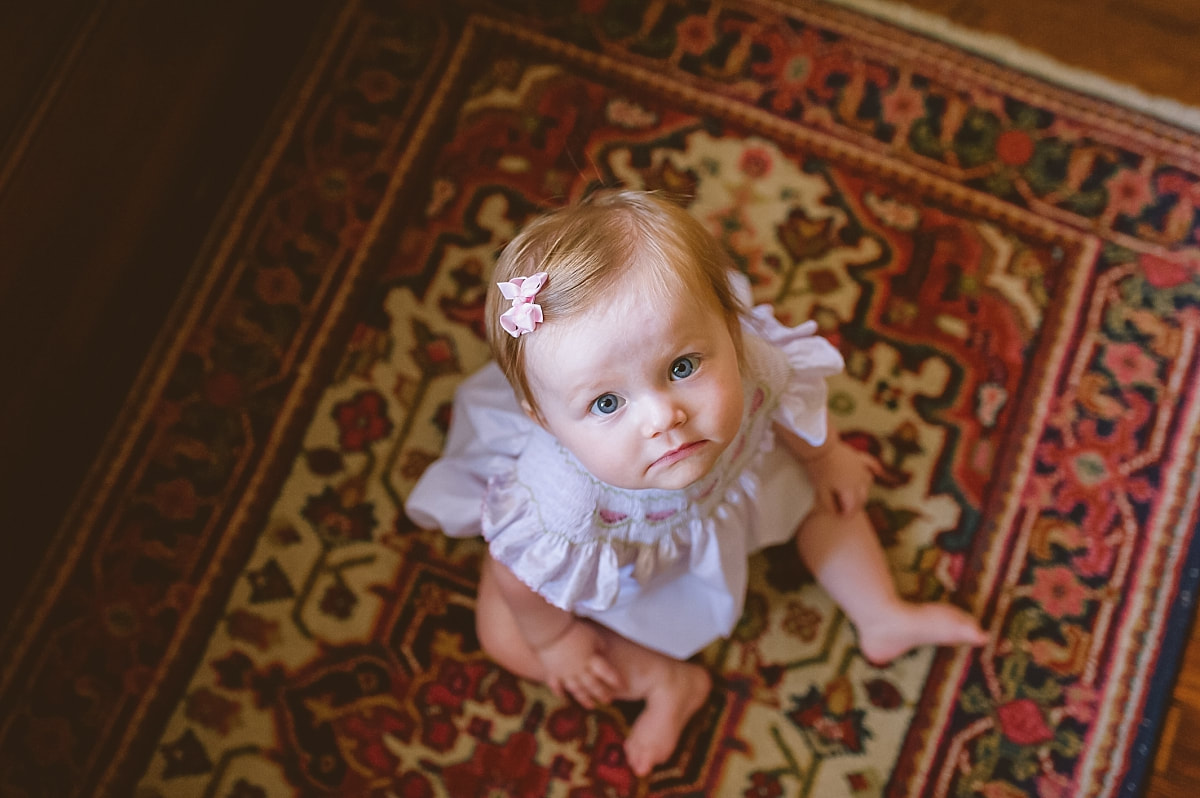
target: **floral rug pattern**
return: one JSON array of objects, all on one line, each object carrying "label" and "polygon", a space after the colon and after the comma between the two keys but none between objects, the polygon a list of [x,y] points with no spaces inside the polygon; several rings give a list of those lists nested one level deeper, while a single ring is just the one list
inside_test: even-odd
[{"label": "floral rug pattern", "polygon": [[[153,381],[147,382],[107,480],[77,518],[79,542],[4,671],[0,788],[6,795],[271,796],[788,796],[1113,795],[1137,783],[1163,691],[1196,576],[1200,356],[1200,141],[1164,125],[1063,92],[849,12],[815,3],[596,0],[426,3],[348,3],[237,208]],[[833,381],[829,405],[846,437],[886,464],[869,506],[902,593],[957,602],[982,618],[992,641],[979,651],[922,649],[882,669],[862,659],[852,629],[786,546],[755,555],[745,613],[733,635],[698,654],[718,680],[670,762],[638,781],[620,753],[636,705],[588,712],[498,668],[479,652],[472,611],[482,545],[415,528],[402,514],[403,496],[442,446],[454,386],[488,357],[481,333],[483,290],[494,253],[533,214],[606,184],[671,191],[724,242],[760,300],[794,323],[812,317],[846,357],[847,371]]]}]

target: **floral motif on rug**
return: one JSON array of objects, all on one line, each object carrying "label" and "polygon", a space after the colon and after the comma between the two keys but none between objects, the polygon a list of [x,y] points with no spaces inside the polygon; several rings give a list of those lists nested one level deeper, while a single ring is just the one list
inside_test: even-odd
[{"label": "floral motif on rug", "polygon": [[[9,695],[0,784],[14,795],[86,795],[135,787],[137,796],[789,796],[1114,795],[1136,781],[1141,710],[1153,705],[1161,657],[1182,622],[1197,517],[1200,141],[1165,126],[1061,91],[852,13],[814,3],[597,0],[522,2],[348,4],[243,198],[196,298],[202,312],[183,321],[104,487],[79,521],[81,545],[62,570],[62,586],[4,674]],[[534,214],[608,184],[670,191],[723,242],[761,300],[792,324],[812,317],[846,357],[847,371],[831,382],[830,407],[846,437],[886,466],[868,506],[902,593],[912,598],[953,600],[981,617],[992,638],[981,650],[918,650],[881,669],[863,659],[851,627],[786,546],[754,555],[745,612],[733,634],[697,655],[718,682],[670,760],[643,781],[628,770],[620,746],[639,707],[625,704],[588,712],[502,670],[480,653],[472,611],[483,545],[417,529],[402,515],[403,496],[442,448],[454,387],[488,358],[482,335],[483,292],[495,252]]]}]

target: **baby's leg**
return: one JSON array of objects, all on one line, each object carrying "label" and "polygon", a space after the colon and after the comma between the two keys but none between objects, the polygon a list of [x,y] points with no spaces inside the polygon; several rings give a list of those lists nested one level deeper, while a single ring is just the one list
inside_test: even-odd
[{"label": "baby's leg", "polygon": [[[674,659],[639,645],[591,621],[577,619],[576,623],[585,623],[595,628],[603,639],[608,658],[627,688],[617,697],[629,700],[645,700],[645,706],[635,722],[625,743],[626,760],[635,773],[643,776],[671,755],[687,722],[706,700],[712,685],[711,677],[703,667]],[[477,602],[477,632],[484,650],[498,663],[519,676],[542,683],[546,683],[546,675],[536,653],[525,640],[502,593],[495,585],[494,565],[489,559],[483,570]]]},{"label": "baby's leg", "polygon": [[983,645],[986,635],[972,616],[957,607],[942,603],[913,604],[902,599],[896,591],[881,544],[865,512],[842,515],[815,509],[802,524],[796,538],[801,557],[820,583],[831,595],[855,625],[864,656],[874,664],[884,664],[915,647],[923,645]]}]

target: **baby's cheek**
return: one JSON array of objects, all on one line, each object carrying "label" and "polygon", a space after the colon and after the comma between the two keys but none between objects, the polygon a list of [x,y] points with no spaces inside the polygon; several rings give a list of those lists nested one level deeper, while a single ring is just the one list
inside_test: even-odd
[{"label": "baby's cheek", "polygon": [[730,391],[724,408],[723,419],[723,425],[725,429],[725,441],[731,440],[741,426],[744,408],[744,399],[742,391]]},{"label": "baby's cheek", "polygon": [[615,466],[612,455],[604,448],[593,443],[579,445],[575,448],[568,447],[576,457],[590,473],[605,481],[611,481],[608,477],[612,475]]}]

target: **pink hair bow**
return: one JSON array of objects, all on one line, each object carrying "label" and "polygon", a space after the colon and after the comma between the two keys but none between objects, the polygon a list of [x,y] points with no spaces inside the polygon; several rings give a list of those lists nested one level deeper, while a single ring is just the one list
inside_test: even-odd
[{"label": "pink hair bow", "polygon": [[515,277],[510,281],[497,283],[504,298],[511,301],[511,307],[500,315],[500,323],[502,328],[515,338],[532,331],[544,320],[541,306],[534,302],[537,293],[546,282],[547,272],[539,272],[527,277]]}]

